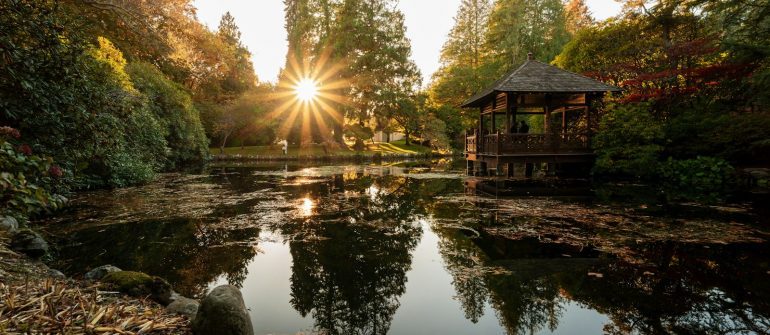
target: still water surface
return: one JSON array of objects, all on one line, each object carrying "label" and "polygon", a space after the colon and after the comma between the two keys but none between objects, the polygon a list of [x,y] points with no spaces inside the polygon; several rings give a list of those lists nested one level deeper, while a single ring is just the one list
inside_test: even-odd
[{"label": "still water surface", "polygon": [[770,331],[770,269],[764,219],[747,205],[720,207],[660,204],[657,195],[647,198],[636,189],[559,188],[538,186],[511,197],[480,195],[475,180],[466,178],[448,161],[390,165],[295,166],[279,164],[206,168],[202,173],[165,175],[150,186],[78,194],[70,210],[45,225],[65,233],[59,244],[58,265],[74,276],[103,263],[165,277],[184,295],[200,297],[215,286],[228,283],[241,287],[257,334],[445,334],[762,333]]}]

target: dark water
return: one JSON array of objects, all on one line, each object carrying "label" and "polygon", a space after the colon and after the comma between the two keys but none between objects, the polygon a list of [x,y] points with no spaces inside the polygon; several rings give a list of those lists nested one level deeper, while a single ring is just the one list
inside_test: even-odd
[{"label": "dark water", "polygon": [[[602,187],[587,185],[508,185],[505,191],[463,176],[449,161],[418,164],[412,163],[390,166],[327,166],[305,167],[278,165],[211,167],[201,174],[167,175],[152,185],[137,188],[79,194],[69,211],[44,225],[61,236],[56,264],[69,274],[77,275],[105,263],[165,277],[184,295],[200,297],[217,285],[228,283],[241,287],[257,334],[502,334],[533,333],[584,334],[611,333],[749,334],[770,332],[770,252],[763,220],[750,205],[713,206],[661,204],[659,195],[634,186]],[[482,190],[499,196],[478,194]]]}]

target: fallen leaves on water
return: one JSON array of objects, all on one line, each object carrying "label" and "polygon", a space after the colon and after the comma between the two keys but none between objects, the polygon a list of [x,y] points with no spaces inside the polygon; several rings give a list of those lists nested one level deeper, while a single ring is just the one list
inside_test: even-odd
[{"label": "fallen leaves on water", "polygon": [[53,281],[49,280],[17,285],[0,284],[0,327],[4,334],[52,333],[81,334],[184,334],[189,333],[188,320],[184,317],[166,314],[161,306],[143,299],[129,299],[117,298],[109,292],[98,291],[98,285],[82,287],[73,282]]}]

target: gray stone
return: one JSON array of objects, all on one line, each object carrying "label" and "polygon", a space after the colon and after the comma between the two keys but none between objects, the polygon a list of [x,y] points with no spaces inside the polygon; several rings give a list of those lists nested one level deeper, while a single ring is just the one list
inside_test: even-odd
[{"label": "gray stone", "polygon": [[150,289],[151,293],[153,299],[164,305],[169,305],[173,300],[171,299],[173,291],[172,286],[165,279],[158,277],[153,277],[153,281],[150,285]]},{"label": "gray stone", "polygon": [[182,296],[178,296],[165,308],[168,313],[184,315],[188,317],[191,321],[194,320],[200,305],[198,301],[188,298]]},{"label": "gray stone", "polygon": [[17,231],[19,227],[18,222],[14,217],[8,216],[0,216],[0,232],[4,231],[6,232],[13,233]]},{"label": "gray stone", "polygon": [[48,243],[37,233],[30,230],[26,229],[20,231],[13,235],[10,246],[13,250],[21,252],[33,258],[39,258],[45,255],[49,249]]},{"label": "gray stone", "polygon": [[61,271],[54,269],[48,269],[47,274],[49,277],[60,280],[64,280],[67,279],[66,275],[61,272]]},{"label": "gray stone", "polygon": [[106,276],[106,275],[110,273],[122,271],[121,269],[111,265],[104,265],[93,269],[87,272],[84,276],[85,279],[90,280],[99,280]]},{"label": "gray stone", "polygon": [[194,335],[253,335],[253,328],[240,291],[236,287],[229,285],[224,285],[216,288],[209,293],[203,300],[192,323],[192,330]]}]

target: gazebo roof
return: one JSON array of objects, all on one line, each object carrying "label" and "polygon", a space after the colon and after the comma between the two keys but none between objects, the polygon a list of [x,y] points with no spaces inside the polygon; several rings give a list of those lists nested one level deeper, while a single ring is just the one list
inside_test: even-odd
[{"label": "gazebo roof", "polygon": [[530,58],[518,68],[510,72],[487,88],[481,91],[463,103],[460,107],[480,107],[487,99],[491,95],[502,92],[545,93],[581,93],[604,92],[620,92],[621,88],[605,84],[597,80],[549,65]]}]

